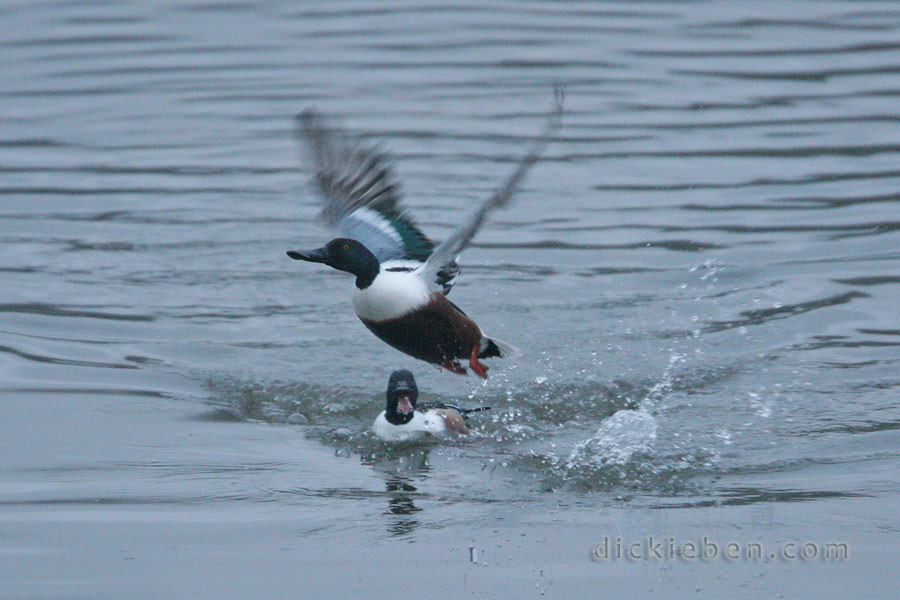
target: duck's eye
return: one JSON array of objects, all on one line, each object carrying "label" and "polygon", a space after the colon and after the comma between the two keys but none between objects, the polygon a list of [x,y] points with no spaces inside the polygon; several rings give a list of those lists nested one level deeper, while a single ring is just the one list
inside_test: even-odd
[{"label": "duck's eye", "polygon": [[349,251],[350,249],[349,245],[345,244],[344,246],[343,244],[343,250],[345,251]]}]

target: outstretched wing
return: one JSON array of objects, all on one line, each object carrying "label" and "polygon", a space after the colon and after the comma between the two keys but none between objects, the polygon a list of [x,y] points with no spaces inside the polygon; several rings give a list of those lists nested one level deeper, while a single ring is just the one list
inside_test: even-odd
[{"label": "outstretched wing", "polygon": [[399,188],[392,175],[387,156],[375,148],[367,147],[357,140],[351,140],[329,128],[323,116],[309,108],[297,116],[297,134],[309,151],[314,171],[314,181],[321,196],[323,207],[320,216],[328,225],[337,229],[346,237],[358,240],[370,250],[380,262],[392,260],[426,261],[434,246],[405,213],[399,203]]},{"label": "outstretched wing", "polygon": [[498,190],[471,214],[461,226],[447,239],[435,249],[420,270],[420,275],[427,281],[439,288],[444,286],[440,281],[440,274],[449,268],[459,270],[456,266],[456,257],[467,246],[478,230],[488,213],[497,208],[505,206],[513,196],[519,185],[530,168],[540,157],[551,136],[560,125],[560,119],[563,111],[564,89],[558,85],[554,85],[554,105],[543,131],[516,169]]}]

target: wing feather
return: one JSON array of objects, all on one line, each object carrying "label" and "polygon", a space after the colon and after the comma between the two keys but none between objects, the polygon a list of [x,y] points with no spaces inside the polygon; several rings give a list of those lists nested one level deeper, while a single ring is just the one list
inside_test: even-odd
[{"label": "wing feather", "polygon": [[446,282],[440,278],[440,272],[448,270],[458,272],[456,261],[457,256],[469,243],[477,232],[489,212],[508,204],[530,168],[540,157],[551,136],[559,127],[563,110],[564,96],[564,88],[555,84],[553,109],[549,115],[544,129],[527,154],[519,163],[517,167],[500,188],[472,213],[452,235],[436,247],[420,270],[420,276],[437,288],[445,287]]},{"label": "wing feather", "polygon": [[376,147],[367,147],[360,142],[351,140],[329,128],[324,117],[311,108],[297,115],[297,134],[308,150],[314,173],[313,180],[320,194],[323,206],[320,216],[326,224],[340,231],[343,235],[360,241],[382,262],[395,259],[411,259],[423,261],[429,256],[434,246],[405,213],[400,204],[399,186],[394,180],[387,155]]}]

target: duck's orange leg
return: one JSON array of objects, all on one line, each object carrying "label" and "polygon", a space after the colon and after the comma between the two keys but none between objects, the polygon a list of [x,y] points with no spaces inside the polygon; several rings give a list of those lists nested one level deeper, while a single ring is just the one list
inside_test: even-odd
[{"label": "duck's orange leg", "polygon": [[467,375],[467,371],[460,365],[459,361],[455,360],[449,360],[439,365],[439,366],[453,373],[461,375]]},{"label": "duck's orange leg", "polygon": [[470,356],[469,366],[475,374],[483,379],[487,379],[487,373],[488,367],[482,363],[478,361],[477,355],[478,349],[478,344],[474,344]]}]

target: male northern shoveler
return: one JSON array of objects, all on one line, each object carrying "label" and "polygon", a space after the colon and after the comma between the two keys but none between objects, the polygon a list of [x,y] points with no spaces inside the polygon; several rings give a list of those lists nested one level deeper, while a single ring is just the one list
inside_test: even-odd
[{"label": "male northern shoveler", "polygon": [[469,414],[490,409],[490,407],[480,407],[472,409],[464,409],[448,404],[434,403],[417,407],[418,389],[412,373],[406,370],[399,370],[392,373],[388,384],[386,410],[380,413],[373,424],[373,430],[376,436],[385,441],[412,441],[420,438],[427,434],[439,435],[451,431],[458,434],[469,434],[467,422]]},{"label": "male northern shoveler", "polygon": [[489,212],[508,203],[527,171],[538,159],[552,132],[559,126],[563,97],[562,89],[556,87],[554,108],[544,131],[504,185],[478,208],[449,238],[436,247],[405,214],[399,202],[399,193],[383,153],[335,134],[325,126],[323,117],[310,109],[298,115],[298,134],[309,149],[315,172],[315,180],[324,205],[321,216],[326,223],[345,234],[321,248],[310,251],[290,251],[286,254],[294,259],[322,263],[357,276],[352,296],[355,312],[369,330],[391,346],[411,356],[463,375],[468,371],[458,361],[467,359],[473,372],[485,379],[487,367],[478,359],[515,356],[519,351],[511,345],[484,335],[476,323],[446,297],[459,274],[457,256],[468,244]]}]

